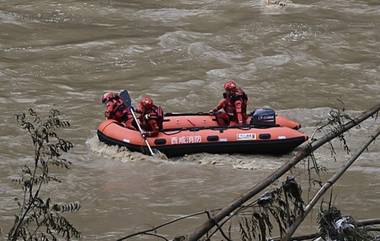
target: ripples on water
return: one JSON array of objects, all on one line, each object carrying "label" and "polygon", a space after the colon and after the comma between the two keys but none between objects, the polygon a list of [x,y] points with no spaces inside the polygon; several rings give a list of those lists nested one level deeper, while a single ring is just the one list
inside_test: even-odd
[{"label": "ripples on water", "polygon": [[[380,5],[375,1],[356,0],[346,1],[287,1],[286,7],[268,6],[262,0],[242,1],[215,0],[150,2],[132,1],[76,1],[57,2],[38,0],[32,2],[0,0],[0,109],[3,117],[0,123],[0,181],[0,226],[6,231],[13,219],[14,198],[18,189],[8,180],[31,153],[25,135],[16,127],[13,114],[31,106],[43,112],[53,106],[61,110],[72,123],[72,129],[64,134],[75,143],[74,151],[68,156],[74,163],[73,170],[62,176],[64,183],[49,189],[60,200],[81,200],[83,208],[73,220],[83,232],[84,240],[113,240],[123,234],[165,221],[171,218],[203,209],[223,206],[281,165],[291,154],[278,158],[256,155],[220,155],[198,154],[167,160],[158,159],[104,145],[98,141],[94,130],[103,118],[103,108],[99,99],[103,91],[127,88],[135,100],[148,93],[168,112],[188,112],[207,111],[221,99],[222,85],[226,79],[235,78],[250,96],[249,109],[264,106],[275,108],[282,114],[300,122],[305,132],[310,135],[318,124],[325,119],[330,108],[339,105],[338,97],[344,101],[351,113],[355,114],[378,102],[380,90],[379,27]],[[376,142],[336,187],[338,205],[350,214],[365,218],[380,212],[378,179],[379,165],[376,161],[380,148]],[[359,129],[352,130],[348,137],[353,150],[358,148],[372,129],[379,125],[379,121],[370,120]],[[341,163],[331,161],[330,150],[324,147],[317,154],[321,164],[333,169]],[[191,231],[197,219],[164,232],[177,235],[176,230]],[[339,161],[348,158],[339,143],[335,143]],[[294,172],[303,176],[304,170],[301,164]]]}]

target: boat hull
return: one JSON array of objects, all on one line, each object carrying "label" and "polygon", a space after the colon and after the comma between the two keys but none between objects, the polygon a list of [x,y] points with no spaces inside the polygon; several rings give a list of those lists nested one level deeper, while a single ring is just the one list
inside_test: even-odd
[{"label": "boat hull", "polygon": [[[163,153],[168,157],[182,156],[188,154],[200,153],[227,154],[241,153],[244,154],[272,154],[276,155],[289,153],[295,148],[303,143],[308,138],[304,136],[301,136],[292,138],[280,140],[256,141],[223,142],[196,143],[171,145],[154,146],[153,148],[158,150]],[[98,131],[99,140],[109,145],[123,146],[132,151],[140,152],[149,155],[149,151],[147,147],[143,145],[137,145],[112,138]]]},{"label": "boat hull", "polygon": [[[279,125],[275,127],[265,128],[256,128],[252,125],[247,125],[243,127],[233,126],[225,127],[215,126],[206,126],[211,124],[215,124],[213,119],[208,116],[182,116],[176,115],[174,116],[165,117],[164,128],[157,137],[148,137],[147,140],[151,147],[161,152],[170,157],[203,152],[212,153],[245,153],[249,154],[256,153],[279,154],[288,153],[308,139],[307,136],[301,132],[297,130],[300,125],[281,116],[283,126]],[[97,133],[100,141],[110,145],[126,146],[129,150],[141,152],[145,154],[150,154],[144,140],[138,131],[126,128],[122,126],[114,120],[106,120],[99,125]]]}]

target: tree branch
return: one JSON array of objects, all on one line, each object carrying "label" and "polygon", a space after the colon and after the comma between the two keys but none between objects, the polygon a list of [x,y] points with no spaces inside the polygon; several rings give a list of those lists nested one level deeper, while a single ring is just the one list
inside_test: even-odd
[{"label": "tree branch", "polygon": [[[117,239],[117,241],[121,241],[135,236],[147,234],[148,233],[157,230],[162,227],[166,226],[178,221],[188,218],[196,216],[203,214],[206,214],[210,211],[202,211],[187,215],[186,215],[170,221],[162,224],[158,226],[145,230],[140,231],[126,236],[119,239]],[[213,209],[215,210],[210,210],[213,211],[217,211],[221,209]]]},{"label": "tree branch", "polygon": [[318,201],[326,192],[347,170],[357,159],[367,148],[380,134],[380,126],[376,131],[373,136],[371,136],[368,140],[346,164],[327,181],[319,190],[314,196],[307,206],[302,214],[296,218],[295,222],[292,225],[287,231],[281,241],[286,241],[290,239],[290,238],[294,233],[298,227],[310,212],[314,206]]},{"label": "tree branch", "polygon": [[189,236],[188,241],[197,241],[219,222],[225,217],[245,203],[247,201],[273,183],[285,173],[292,168],[299,162],[306,157],[312,152],[320,147],[324,144],[330,141],[368,118],[379,112],[380,108],[380,103],[371,108],[370,110],[364,112],[358,117],[346,123],[338,130],[327,134],[318,140],[310,144],[305,145],[296,155],[296,156],[284,164],[278,169],[273,173],[240,197],[240,198],[234,201],[224,208],[218,213],[214,217],[214,221],[208,220],[200,226]]},{"label": "tree branch", "polygon": [[[380,219],[365,219],[367,220],[362,220],[356,221],[356,225],[359,227],[375,225],[379,225],[380,223]],[[293,241],[298,241],[314,239],[320,236],[320,233],[316,233],[312,234],[309,234],[300,236],[292,237],[288,240]],[[277,237],[270,239],[270,241],[280,241],[281,239],[281,237]]]}]

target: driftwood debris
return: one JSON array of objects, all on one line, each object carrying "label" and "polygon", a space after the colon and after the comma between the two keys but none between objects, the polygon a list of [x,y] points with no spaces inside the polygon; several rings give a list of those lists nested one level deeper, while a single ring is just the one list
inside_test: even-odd
[{"label": "driftwood debris", "polygon": [[237,209],[257,194],[273,183],[302,160],[316,150],[326,143],[330,142],[332,140],[337,137],[340,137],[343,133],[356,126],[362,122],[370,117],[376,115],[380,110],[380,102],[367,111],[363,112],[357,117],[340,126],[340,128],[328,133],[321,138],[305,145],[299,151],[292,159],[288,161],[284,164],[278,169],[260,183],[256,185],[247,192],[243,194],[240,198],[234,201],[224,208],[214,216],[210,219],[209,219],[200,226],[189,236],[188,241],[197,241],[213,228],[217,224],[230,215]]},{"label": "driftwood debris", "polygon": [[378,128],[374,134],[369,139],[352,157],[347,163],[328,180],[319,190],[314,196],[309,203],[305,208],[303,213],[299,216],[298,216],[296,220],[293,224],[287,231],[286,233],[281,240],[282,241],[286,241],[290,239],[290,238],[294,233],[305,218],[307,216],[318,201],[326,192],[344,173],[357,159],[367,148],[380,134],[380,128]]},{"label": "driftwood debris", "polygon": [[[315,233],[297,236],[289,238],[289,241],[298,241],[309,240],[313,240],[321,236],[321,233],[317,232],[319,233]],[[359,227],[363,227],[367,226],[378,225],[380,224],[380,219],[367,219],[363,220],[360,220],[356,221],[356,225]],[[281,237],[278,237],[270,239],[270,241],[281,241]]]}]

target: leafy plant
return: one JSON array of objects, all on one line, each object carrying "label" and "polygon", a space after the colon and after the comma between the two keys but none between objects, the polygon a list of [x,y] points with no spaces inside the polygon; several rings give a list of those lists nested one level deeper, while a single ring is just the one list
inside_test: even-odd
[{"label": "leafy plant", "polygon": [[[300,185],[296,182],[294,177],[288,176],[285,182],[284,181],[280,187],[270,192],[264,193],[258,200],[244,208],[238,214],[241,218],[239,223],[241,239],[249,241],[254,240],[266,241],[268,237],[272,232],[273,228],[273,220],[275,221],[281,234],[293,223],[296,216],[303,212],[304,202],[301,196],[302,192]],[[249,211],[247,216],[247,211]]]},{"label": "leafy plant", "polygon": [[57,240],[57,236],[69,240],[73,237],[80,238],[80,233],[65,217],[60,214],[63,212],[73,212],[79,210],[80,206],[79,202],[67,203],[52,203],[50,196],[45,199],[42,196],[43,186],[51,182],[61,182],[59,178],[50,173],[51,167],[55,166],[60,168],[69,169],[72,163],[63,157],[63,153],[67,152],[74,147],[72,143],[58,136],[56,132],[58,129],[70,127],[70,122],[61,119],[59,110],[51,109],[47,118],[43,120],[32,108],[25,112],[17,114],[16,118],[18,125],[28,133],[31,138],[34,152],[34,156],[33,161],[30,165],[26,164],[21,168],[21,175],[13,180],[22,186],[23,194],[21,199],[16,198],[18,209],[13,226],[9,232],[8,237],[9,241],[25,240],[29,241],[40,240]]}]

